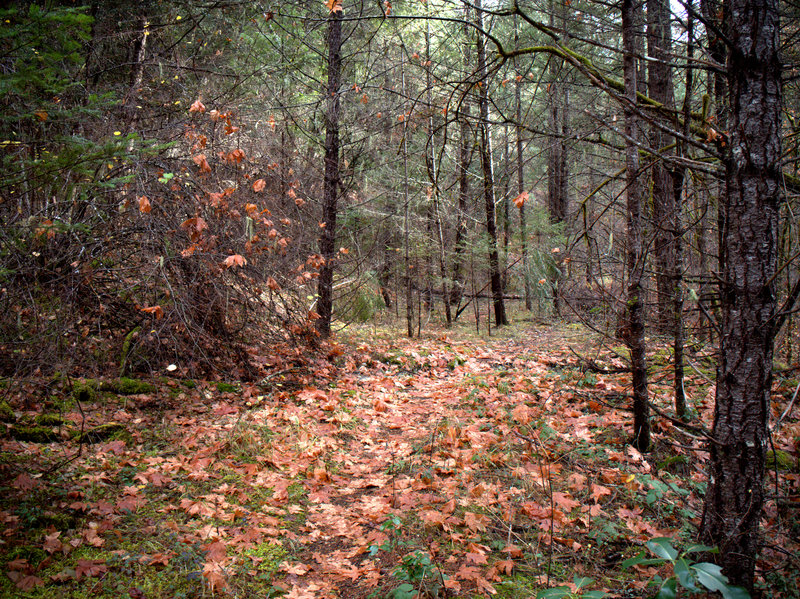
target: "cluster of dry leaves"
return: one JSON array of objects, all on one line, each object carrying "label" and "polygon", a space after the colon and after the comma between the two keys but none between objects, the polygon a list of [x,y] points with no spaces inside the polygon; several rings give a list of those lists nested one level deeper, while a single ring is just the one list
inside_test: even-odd
[{"label": "cluster of dry leaves", "polygon": [[[672,536],[678,545],[688,540],[701,503],[704,476],[702,442],[660,418],[655,424],[656,450],[644,456],[626,444],[630,427],[625,376],[583,373],[563,334],[537,332],[524,339],[458,340],[456,335],[410,341],[373,338],[367,343],[329,347],[330,353],[300,362],[277,356],[268,363],[272,373],[259,384],[221,392],[211,382],[192,388],[176,380],[163,381],[160,393],[73,407],[65,416],[78,427],[84,420],[123,423],[131,435],[85,447],[80,458],[70,460],[78,445],[65,441],[57,446],[2,439],[2,454],[20,457],[1,464],[9,493],[0,505],[0,551],[15,558],[3,562],[8,587],[22,595],[71,589],[97,596],[122,592],[134,597],[159,596],[125,573],[175,570],[190,548],[197,550],[200,593],[239,594],[257,589],[289,598],[390,596],[402,581],[411,581],[421,597],[437,593],[452,597],[482,595],[534,596],[537,590],[571,582],[575,574],[597,579],[593,588],[620,597],[640,597],[655,568],[624,571],[619,564],[653,537]],[[764,517],[772,541],[763,558],[763,571],[785,566],[798,545],[774,501]],[[700,417],[708,419],[714,390],[699,377],[686,386]],[[47,502],[35,527],[20,508],[36,497]],[[789,420],[776,444],[791,452],[792,435],[800,436],[797,421]],[[782,471],[778,490],[797,494],[800,476]],[[407,565],[411,556],[424,556],[426,567],[421,574]],[[37,560],[13,549],[31,545],[46,556]],[[667,383],[654,400],[668,411]],[[259,549],[279,547],[269,558]]]}]

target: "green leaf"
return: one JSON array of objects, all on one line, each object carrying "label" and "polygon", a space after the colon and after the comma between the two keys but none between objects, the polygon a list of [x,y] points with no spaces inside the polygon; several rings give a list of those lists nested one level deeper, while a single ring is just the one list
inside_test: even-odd
[{"label": "green leaf", "polygon": [[657,594],[655,599],[675,599],[677,595],[677,581],[675,577],[670,577],[663,582]]},{"label": "green leaf", "polygon": [[635,565],[659,565],[663,564],[666,560],[658,558],[644,558],[644,552],[640,552],[638,555],[623,561],[622,564],[623,568],[628,568]]},{"label": "green leaf", "polygon": [[681,586],[693,591],[698,589],[697,588],[694,581],[694,576],[689,563],[683,558],[679,558],[674,565],[674,571]]},{"label": "green leaf", "polygon": [[607,593],[600,591],[589,591],[582,594],[582,599],[604,599],[607,595]]},{"label": "green leaf", "polygon": [[399,586],[393,591],[392,595],[394,599],[414,599],[417,594],[417,590],[415,586],[408,583],[404,583]]},{"label": "green leaf", "polygon": [[699,544],[693,545],[687,548],[684,552],[686,554],[701,552],[711,553],[715,554],[719,552],[718,548]]},{"label": "green leaf", "polygon": [[573,581],[576,586],[577,590],[579,590],[584,587],[590,585],[594,583],[594,579],[588,577],[584,577],[574,576]]},{"label": "green leaf", "polygon": [[725,599],[749,599],[750,596],[747,590],[740,587],[732,586],[728,584],[728,578],[723,574],[720,566],[705,562],[690,566],[696,571],[699,582],[708,589],[712,591],[717,591],[721,593]]},{"label": "green leaf", "polygon": [[569,588],[565,586],[561,586],[553,588],[547,589],[538,592],[535,599],[561,599],[565,597],[568,597],[571,593]]},{"label": "green leaf", "polygon": [[651,540],[646,543],[647,547],[655,554],[662,559],[670,561],[674,561],[678,555],[678,551],[672,546],[671,539],[663,537],[659,537]]}]

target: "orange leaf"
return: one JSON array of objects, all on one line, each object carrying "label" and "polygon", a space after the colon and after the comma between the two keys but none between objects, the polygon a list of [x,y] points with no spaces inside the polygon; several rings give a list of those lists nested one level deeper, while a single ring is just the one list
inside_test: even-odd
[{"label": "orange leaf", "polygon": [[264,179],[258,179],[253,183],[252,187],[254,192],[259,192],[263,191],[266,185],[266,183]]},{"label": "orange leaf", "polygon": [[342,4],[341,0],[325,0],[325,5],[329,10],[331,14],[335,12],[342,12],[343,10]]},{"label": "orange leaf", "polygon": [[513,199],[514,204],[519,208],[521,208],[529,198],[529,192],[525,191],[517,196],[517,197]]},{"label": "orange leaf", "polygon": [[211,168],[209,164],[205,155],[203,154],[199,154],[193,157],[193,161],[200,167],[201,172],[211,172]]},{"label": "orange leaf", "polygon": [[199,98],[190,106],[189,112],[191,113],[193,112],[204,113],[206,110],[206,108]]},{"label": "orange leaf", "polygon": [[280,290],[280,286],[276,280],[273,277],[269,276],[267,280],[267,285],[270,289],[275,291]]},{"label": "orange leaf", "polygon": [[142,196],[138,198],[139,208],[140,212],[146,214],[151,212],[152,208],[151,204],[149,200],[146,196]]},{"label": "orange leaf", "polygon": [[208,227],[207,223],[201,217],[193,217],[183,222],[180,226],[182,229],[186,230],[191,240],[196,242],[202,235],[203,231],[207,229]]},{"label": "orange leaf", "polygon": [[41,121],[46,121],[48,118],[48,114],[46,111],[42,110],[34,111],[34,115]]},{"label": "orange leaf", "polygon": [[236,254],[227,257],[223,263],[226,268],[230,268],[236,266],[242,267],[247,264],[247,259],[240,255]]},{"label": "orange leaf", "polygon": [[147,307],[139,307],[140,311],[145,312],[143,313],[153,314],[157,320],[163,319],[164,313],[163,308],[159,305],[155,306]]}]

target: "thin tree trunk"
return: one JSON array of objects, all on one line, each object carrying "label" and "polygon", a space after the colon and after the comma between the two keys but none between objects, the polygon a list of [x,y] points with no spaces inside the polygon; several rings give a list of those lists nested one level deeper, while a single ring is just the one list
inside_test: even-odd
[{"label": "thin tree trunk", "polygon": [[[683,283],[683,237],[684,233],[683,216],[683,197],[686,175],[686,168],[680,165],[672,172],[673,184],[673,196],[675,200],[674,264],[672,266],[673,270],[672,307],[674,319],[673,355],[674,359],[674,404],[676,413],[679,418],[686,418],[686,401],[684,385],[684,359],[685,329],[683,315],[684,302]],[[693,54],[694,17],[693,15],[692,0],[688,0],[687,35],[687,57],[685,91],[683,105],[684,135],[687,139],[690,134],[691,104],[693,89],[693,70],[692,66]],[[685,142],[677,142],[676,153],[681,156],[688,154]]]},{"label": "thin tree trunk", "polygon": [[[458,171],[459,179],[458,205],[456,219],[456,228],[453,263],[453,281],[451,302],[455,305],[459,306],[465,287],[464,257],[467,238],[466,216],[469,202],[469,180],[468,173],[472,157],[473,137],[470,131],[469,121],[471,117],[471,107],[469,94],[465,94],[458,117],[460,128]],[[469,19],[469,6],[465,4],[465,11],[463,28],[464,42],[463,50],[465,71],[469,70],[471,52]]]},{"label": "thin tree trunk", "polygon": [[719,546],[722,569],[731,581],[752,590],[756,560],[762,545],[758,530],[764,502],[764,479],[775,329],[779,205],[781,197],[780,176],[781,140],[781,66],[778,53],[779,23],[777,0],[729,0],[730,18],[727,76],[730,103],[729,136],[726,144],[724,217],[727,227],[722,249],[721,335],[717,376],[715,413],[710,454],[709,486],[706,494],[700,536],[706,543]]},{"label": "thin tree trunk", "polygon": [[[522,131],[522,112],[521,99],[522,75],[517,67],[516,71],[515,94],[515,111],[516,123],[515,127],[516,139],[516,155],[517,193],[521,196],[524,192],[524,169]],[[519,204],[520,235],[525,301],[525,307],[527,311],[532,311],[532,293],[528,265],[527,225],[525,203],[524,201]],[[514,16],[514,31],[515,47],[517,47],[519,39],[516,16]]]},{"label": "thin tree trunk", "polygon": [[333,276],[335,265],[335,251],[338,197],[340,176],[339,167],[339,125],[340,103],[339,94],[341,70],[342,20],[341,10],[333,10],[329,16],[328,43],[328,75],[326,105],[326,127],[322,219],[323,226],[319,242],[320,253],[324,260],[318,281],[318,313],[320,317],[316,322],[317,331],[324,338],[330,337],[333,308]]},{"label": "thin tree trunk", "polygon": [[425,34],[426,50],[426,98],[429,112],[428,125],[428,143],[430,147],[430,152],[425,159],[430,162],[427,169],[432,190],[431,196],[433,216],[433,224],[437,238],[439,252],[438,253],[439,269],[441,280],[441,289],[443,306],[445,313],[446,327],[450,327],[452,323],[452,318],[447,278],[446,250],[439,201],[439,187],[434,126],[432,89],[433,85],[430,39],[430,24],[428,21]]},{"label": "thin tree trunk", "polygon": [[[408,135],[407,118],[404,118],[402,125],[402,143],[404,178],[404,258],[405,282],[407,336],[412,339],[414,335],[413,301],[412,290],[412,281],[410,257],[410,234],[409,230],[410,226],[409,217],[409,185],[407,133]],[[406,93],[406,89],[404,63],[401,62],[401,82],[403,97]]]},{"label": "thin tree trunk", "polygon": [[626,340],[631,355],[633,386],[634,431],[632,445],[641,452],[649,450],[650,438],[644,319],[643,288],[642,284],[644,263],[641,214],[642,197],[639,176],[639,161],[638,148],[635,142],[638,137],[639,129],[638,119],[634,110],[637,100],[637,61],[635,53],[636,15],[633,0],[622,0],[623,63],[626,101],[625,110],[627,207],[627,269],[628,273]]},{"label": "thin tree trunk", "polygon": [[[656,305],[657,309],[656,328],[660,333],[674,337],[676,330],[674,308],[675,263],[676,211],[673,181],[668,167],[660,157],[654,157],[650,172],[652,187],[652,203],[654,247],[653,253],[656,267]],[[669,8],[667,0],[647,0],[647,48],[648,52],[647,73],[648,96],[670,109],[674,106],[671,68],[668,62],[671,49],[671,35],[669,25]],[[673,137],[666,134],[654,125],[650,129],[649,141],[652,148],[667,156],[672,154]]]},{"label": "thin tree trunk", "polygon": [[[493,166],[492,159],[491,133],[489,124],[488,95],[488,86],[486,62],[485,41],[482,35],[478,33],[477,38],[478,60],[478,72],[481,83],[479,101],[480,106],[481,158],[483,177],[483,185],[486,216],[486,227],[489,244],[489,272],[494,308],[496,326],[508,325],[504,302],[502,282],[499,264],[499,256],[495,211]],[[483,30],[483,24],[481,0],[477,0],[475,4],[476,10],[476,24],[479,29]]]}]

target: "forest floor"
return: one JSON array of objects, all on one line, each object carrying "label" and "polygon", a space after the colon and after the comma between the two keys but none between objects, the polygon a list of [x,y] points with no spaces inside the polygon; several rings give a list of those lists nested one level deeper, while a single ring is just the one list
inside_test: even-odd
[{"label": "forest floor", "polygon": [[[528,321],[486,338],[464,328],[424,333],[421,339],[407,340],[395,329],[366,326],[341,332],[336,341],[312,356],[300,350],[265,360],[266,375],[257,384],[160,378],[140,387],[133,381],[6,381],[6,431],[0,441],[0,597],[62,598],[285,597],[507,597],[574,597],[641,597],[655,594],[647,582],[679,573],[679,563],[624,565],[659,537],[680,550],[691,546],[701,510],[706,477],[702,433],[653,414],[653,450],[644,456],[630,447],[629,374],[594,372],[622,370],[624,348],[603,346],[590,331],[578,325],[540,326]],[[773,435],[774,450],[768,484],[770,498],[763,520],[766,548],[759,562],[759,585],[769,597],[800,597],[800,471],[797,458],[800,440],[800,406],[796,406]],[[713,410],[713,356],[691,351],[686,386],[695,426],[710,427]],[[672,414],[669,349],[652,344],[652,404],[666,414]],[[799,383],[788,374],[776,377],[774,412],[779,419]],[[702,557],[691,553],[683,564]]]}]

